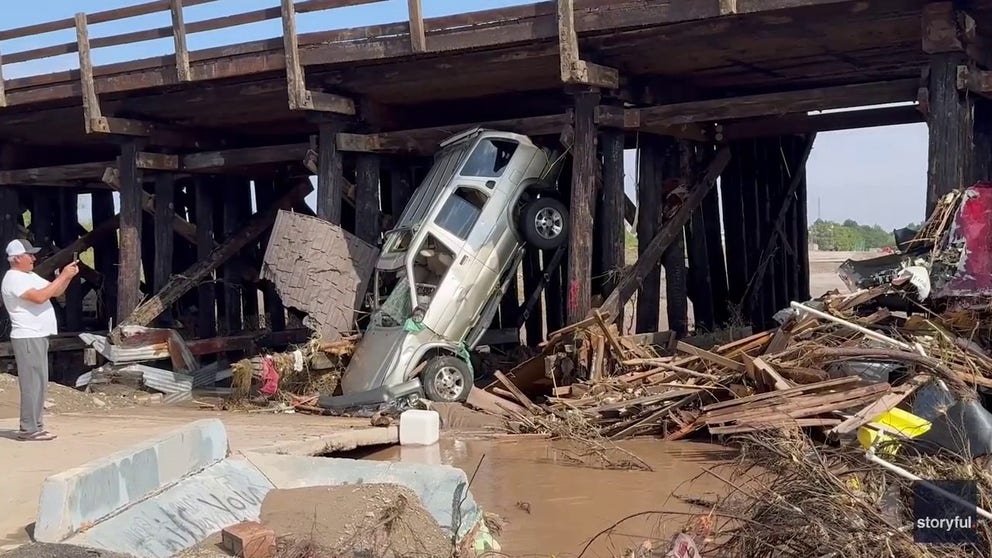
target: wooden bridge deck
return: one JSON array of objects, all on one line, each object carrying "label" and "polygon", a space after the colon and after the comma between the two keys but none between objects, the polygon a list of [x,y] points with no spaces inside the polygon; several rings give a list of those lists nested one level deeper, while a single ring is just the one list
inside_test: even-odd
[{"label": "wooden bridge deck", "polygon": [[[921,0],[575,0],[574,26],[583,58],[619,71],[617,96],[638,107],[809,89],[802,107],[786,104],[754,111],[754,116],[821,108],[914,100],[925,57],[921,49]],[[571,104],[561,85],[558,17],[555,2],[541,3],[424,20],[425,42],[419,49],[407,22],[298,35],[298,58],[309,89],[336,94],[363,105],[376,106],[375,129],[387,131],[563,113]],[[291,110],[287,100],[285,36],[269,39],[92,68],[93,91],[103,115],[201,132],[205,139],[217,134],[238,145],[280,143],[313,132],[305,112]],[[105,134],[86,134],[83,101],[86,76],[75,70],[4,81],[5,108],[0,109],[0,139],[31,145],[70,145],[94,150],[91,156],[116,153]],[[88,37],[88,48],[120,48],[135,41],[174,36],[181,48],[186,34],[282,16],[278,6],[267,10],[152,30],[139,30],[112,37]],[[734,119],[733,102],[689,106],[647,115],[645,126],[662,128],[670,123]],[[170,0],[163,0],[88,16],[90,24],[170,9]],[[79,50],[77,42],[2,55],[4,65]],[[78,25],[70,19],[0,32],[0,41]],[[372,0],[310,0],[296,4],[297,12],[368,3]],[[850,92],[839,86],[869,84]],[[187,7],[210,0],[185,0]]]}]

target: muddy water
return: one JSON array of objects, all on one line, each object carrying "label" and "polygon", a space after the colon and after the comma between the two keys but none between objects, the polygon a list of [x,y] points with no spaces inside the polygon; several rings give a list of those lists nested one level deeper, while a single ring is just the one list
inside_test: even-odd
[{"label": "muddy water", "polygon": [[[498,539],[504,554],[514,556],[622,556],[624,549],[638,547],[647,539],[661,545],[688,522],[692,513],[700,513],[704,509],[681,502],[672,494],[710,500],[727,492],[727,485],[702,471],[712,467],[726,478],[730,475],[725,466],[736,454],[722,446],[679,441],[638,440],[620,443],[622,448],[633,453],[652,467],[654,472],[607,470],[576,466],[561,455],[559,448],[570,450],[569,446],[534,438],[475,439],[452,434],[430,448],[391,447],[366,455],[366,459],[452,465],[461,468],[470,477],[472,494],[485,511],[498,514],[505,523]],[[625,521],[609,535],[601,535],[581,554],[592,538],[624,517],[650,511],[683,513],[651,514]]]}]

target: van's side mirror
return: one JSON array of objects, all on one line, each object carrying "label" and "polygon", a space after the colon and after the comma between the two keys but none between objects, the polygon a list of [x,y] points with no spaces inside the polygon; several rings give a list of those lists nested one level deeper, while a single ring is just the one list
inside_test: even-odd
[{"label": "van's side mirror", "polygon": [[416,323],[422,323],[425,313],[424,307],[418,306],[414,310],[411,319]]}]

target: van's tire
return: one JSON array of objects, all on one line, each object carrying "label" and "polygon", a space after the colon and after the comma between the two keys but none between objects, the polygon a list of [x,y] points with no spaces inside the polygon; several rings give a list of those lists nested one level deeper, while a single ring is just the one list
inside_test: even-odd
[{"label": "van's tire", "polygon": [[562,202],[552,197],[541,197],[526,203],[520,215],[520,226],[526,242],[542,250],[549,250],[558,248],[567,241],[569,229],[569,219],[568,210]]},{"label": "van's tire", "polygon": [[467,363],[461,359],[453,356],[440,356],[430,360],[421,375],[421,379],[426,397],[431,401],[444,403],[459,402],[465,402],[474,384],[473,374]]}]

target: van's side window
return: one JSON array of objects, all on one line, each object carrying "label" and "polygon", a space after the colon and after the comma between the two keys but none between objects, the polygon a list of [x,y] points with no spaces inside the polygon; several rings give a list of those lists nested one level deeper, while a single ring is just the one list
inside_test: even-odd
[{"label": "van's side window", "polygon": [[517,142],[505,140],[490,139],[481,141],[469,158],[462,170],[461,175],[468,176],[490,178],[498,178],[503,174],[518,146]]},{"label": "van's side window", "polygon": [[477,189],[463,186],[456,189],[445,202],[438,215],[435,222],[444,229],[462,240],[466,240],[488,200],[488,196],[484,192]]}]

